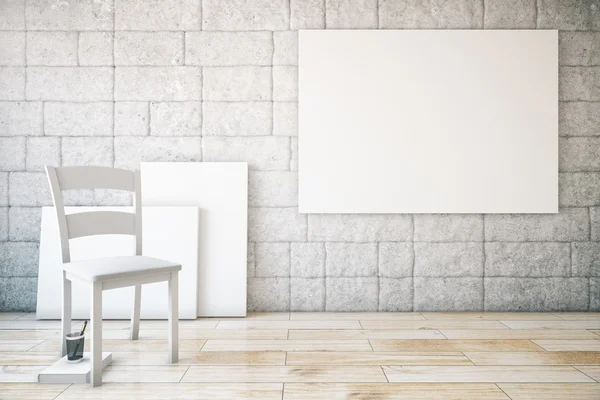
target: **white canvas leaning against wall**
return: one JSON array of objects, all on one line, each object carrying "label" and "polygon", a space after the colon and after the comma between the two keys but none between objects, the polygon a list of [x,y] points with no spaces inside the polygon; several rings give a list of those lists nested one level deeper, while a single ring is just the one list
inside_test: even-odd
[{"label": "white canvas leaning against wall", "polygon": [[299,211],[304,213],[558,213],[558,46],[557,31],[549,30],[377,30],[312,30],[299,32]]},{"label": "white canvas leaning against wall", "polygon": [[202,317],[241,317],[246,315],[247,250],[248,166],[246,162],[143,162],[140,167],[142,179],[142,203],[147,206],[193,206],[199,208],[199,233],[198,305],[197,316]]}]

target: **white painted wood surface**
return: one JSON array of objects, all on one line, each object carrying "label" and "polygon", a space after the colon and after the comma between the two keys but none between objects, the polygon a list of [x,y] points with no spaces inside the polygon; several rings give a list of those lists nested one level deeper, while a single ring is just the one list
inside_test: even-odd
[{"label": "white painted wood surface", "polygon": [[155,163],[141,163],[142,189],[142,197],[144,206],[196,206],[200,209],[199,226],[198,316],[205,317],[246,316],[247,252],[248,167],[246,162],[181,162],[157,162]]},{"label": "white painted wood surface", "polygon": [[[91,360],[91,353],[85,351],[83,359],[81,362],[75,364],[67,362],[66,356],[62,358],[38,374],[38,382],[43,383],[85,384],[90,382]],[[104,368],[112,362],[112,353],[108,352],[102,352],[102,367]]]},{"label": "white painted wood surface", "polygon": [[558,33],[554,30],[306,30],[299,33],[299,212],[305,213],[558,213]]},{"label": "white painted wood surface", "polygon": [[[183,269],[179,274],[179,318],[184,319],[195,319],[197,314],[198,246],[198,219],[199,213],[197,207],[143,207],[143,246],[145,255],[181,263]],[[61,248],[55,212],[52,207],[44,207],[42,211],[42,221],[40,245],[40,262],[38,280],[37,319],[61,319]],[[73,261],[91,258],[124,255],[134,255],[136,250],[135,240],[134,236],[114,235],[104,235],[78,238],[70,241],[71,252]],[[168,315],[168,282],[142,285],[141,319],[166,319]],[[134,300],[134,287],[129,287],[103,292],[103,318],[108,319],[130,319]],[[79,319],[90,317],[90,286],[75,281],[72,285],[72,318]],[[66,214],[97,210],[131,212],[133,207],[66,207]]]}]

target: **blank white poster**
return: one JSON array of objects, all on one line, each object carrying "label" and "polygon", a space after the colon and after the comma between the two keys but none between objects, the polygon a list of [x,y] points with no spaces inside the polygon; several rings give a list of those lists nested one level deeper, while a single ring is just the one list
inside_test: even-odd
[{"label": "blank white poster", "polygon": [[305,213],[558,213],[558,47],[557,30],[311,30],[299,32],[299,212]]}]

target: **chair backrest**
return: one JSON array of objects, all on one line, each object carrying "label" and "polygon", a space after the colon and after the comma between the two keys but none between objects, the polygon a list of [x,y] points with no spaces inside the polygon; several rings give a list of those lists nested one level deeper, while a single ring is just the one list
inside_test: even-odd
[{"label": "chair backrest", "polygon": [[[142,255],[142,224],[141,201],[141,185],[140,172],[107,167],[85,166],[61,167],[55,167],[45,166],[55,209],[57,215],[63,263],[70,262],[70,255],[69,240],[80,237],[96,235],[115,234],[135,235],[136,240],[136,255]],[[135,212],[100,211],[84,212],[66,215],[62,195],[62,190],[77,190],[80,189],[109,189],[130,191],[135,193]]]}]

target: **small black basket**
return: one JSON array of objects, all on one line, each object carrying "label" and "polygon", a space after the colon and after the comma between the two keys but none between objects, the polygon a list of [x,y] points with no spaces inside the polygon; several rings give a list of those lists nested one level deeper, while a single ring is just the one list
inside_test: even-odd
[{"label": "small black basket", "polygon": [[74,363],[80,362],[83,358],[85,341],[85,336],[80,334],[82,332],[77,332],[75,333],[67,334],[65,340],[66,338],[67,356],[67,361]]}]

